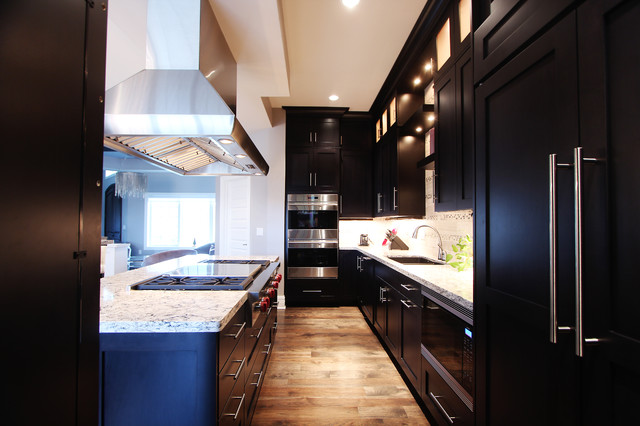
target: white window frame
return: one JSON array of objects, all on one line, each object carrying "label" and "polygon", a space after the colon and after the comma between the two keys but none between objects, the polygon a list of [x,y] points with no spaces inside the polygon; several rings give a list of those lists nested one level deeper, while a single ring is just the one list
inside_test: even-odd
[{"label": "white window frame", "polygon": [[149,200],[156,198],[163,198],[179,200],[193,198],[210,199],[213,201],[210,208],[210,216],[212,220],[211,227],[213,235],[211,241],[196,241],[196,247],[203,245],[209,242],[214,242],[216,233],[216,220],[215,216],[216,212],[216,202],[217,202],[215,194],[207,193],[146,193],[144,197],[144,250],[163,250],[186,249],[193,248],[193,245],[183,246],[149,246],[148,242],[149,234]]}]

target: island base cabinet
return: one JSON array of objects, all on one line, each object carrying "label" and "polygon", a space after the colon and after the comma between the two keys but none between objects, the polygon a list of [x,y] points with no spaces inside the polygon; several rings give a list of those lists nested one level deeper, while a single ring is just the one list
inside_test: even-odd
[{"label": "island base cabinet", "polygon": [[100,412],[100,425],[137,425],[204,425],[225,424],[241,425],[250,424],[267,368],[275,335],[277,308],[270,307],[264,319],[249,327],[249,304],[236,313],[225,327],[219,332],[169,333],[101,333]]},{"label": "island base cabinet", "polygon": [[137,425],[210,425],[216,423],[217,413],[216,382],[217,333],[102,333],[100,337],[101,353],[100,424],[104,426]]}]

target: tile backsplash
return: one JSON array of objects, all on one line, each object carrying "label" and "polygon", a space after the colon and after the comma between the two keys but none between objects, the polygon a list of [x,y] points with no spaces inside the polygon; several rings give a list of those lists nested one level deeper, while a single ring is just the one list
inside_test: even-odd
[{"label": "tile backsplash", "polygon": [[385,238],[386,229],[397,229],[397,235],[408,245],[410,250],[436,259],[438,252],[437,244],[438,240],[437,234],[429,228],[420,229],[417,239],[410,238],[417,226],[425,224],[432,226],[438,230],[442,238],[443,249],[448,253],[452,253],[452,245],[465,235],[473,236],[473,210],[463,210],[447,212],[435,212],[433,200],[433,171],[425,171],[426,188],[425,195],[425,217],[421,219],[382,218],[370,220],[346,220],[340,221],[340,247],[350,247],[359,245],[360,234],[368,234],[371,240],[370,245],[380,246]]}]

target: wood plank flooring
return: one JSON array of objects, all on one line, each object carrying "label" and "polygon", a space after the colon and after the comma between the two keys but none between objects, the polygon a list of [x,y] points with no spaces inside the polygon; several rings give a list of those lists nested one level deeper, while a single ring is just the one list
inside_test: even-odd
[{"label": "wood plank flooring", "polygon": [[429,425],[427,420],[388,356],[356,307],[338,307],[334,308],[289,308],[278,311],[278,330],[269,367],[257,405],[252,425],[353,425],[386,424]]}]

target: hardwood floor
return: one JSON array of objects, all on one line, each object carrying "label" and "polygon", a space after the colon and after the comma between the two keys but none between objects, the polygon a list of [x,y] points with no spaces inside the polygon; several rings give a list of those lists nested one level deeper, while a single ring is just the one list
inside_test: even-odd
[{"label": "hardwood floor", "polygon": [[266,377],[259,398],[252,425],[279,425],[283,424],[334,425],[398,424],[421,425],[429,424],[395,367],[356,307],[338,307],[334,308],[289,308],[278,311],[278,331]]}]

